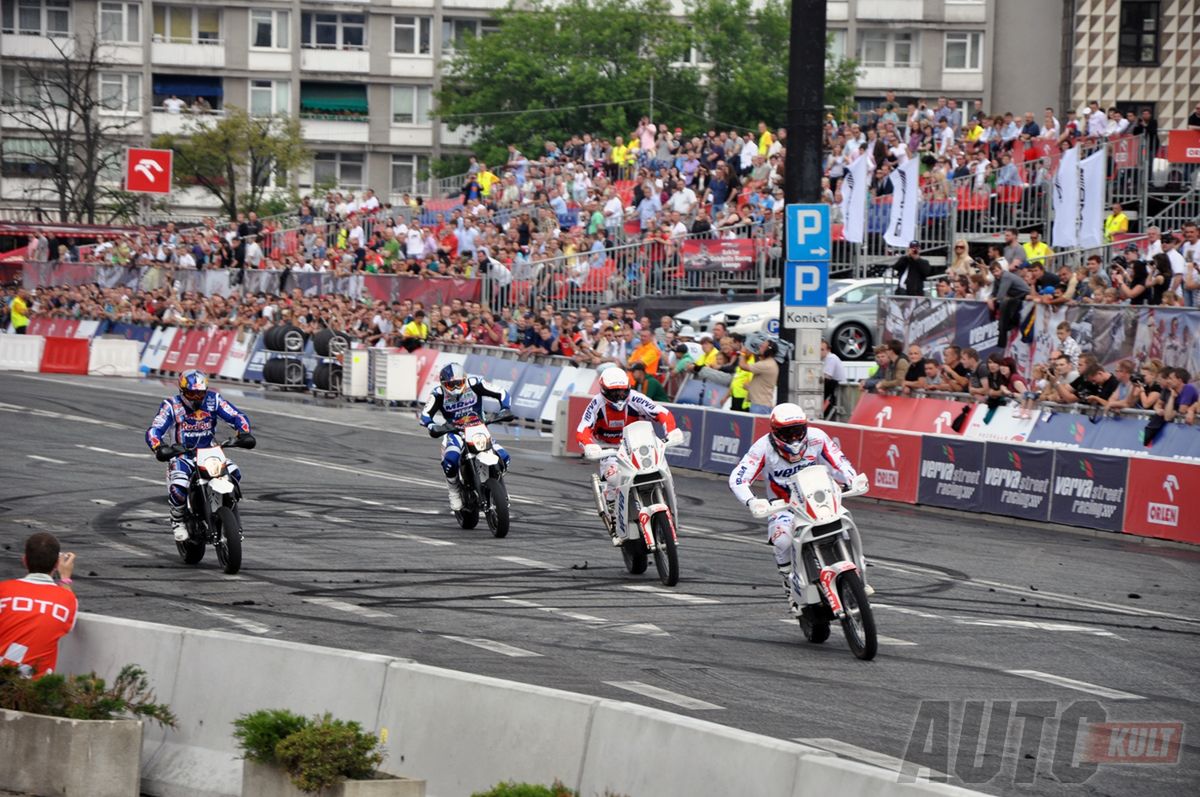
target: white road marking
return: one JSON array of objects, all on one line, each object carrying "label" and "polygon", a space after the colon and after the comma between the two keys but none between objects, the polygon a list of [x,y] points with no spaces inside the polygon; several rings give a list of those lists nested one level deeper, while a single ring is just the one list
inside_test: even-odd
[{"label": "white road marking", "polygon": [[425,508],[421,508],[399,505],[390,505],[388,508],[399,512],[426,515],[439,515],[443,514],[444,509]]},{"label": "white road marking", "polygon": [[496,556],[495,558],[499,560],[531,568],[552,570],[559,569],[556,565],[543,562],[518,556]]},{"label": "white road marking", "polygon": [[468,638],[451,635],[442,635],[443,638],[472,646],[510,657],[541,657],[541,654],[495,641],[481,638]]},{"label": "white road marking", "polygon": [[949,621],[955,624],[980,627],[1013,628],[1059,632],[1074,632],[1126,641],[1123,637],[1105,629],[1077,624],[1049,621],[1014,620],[998,618],[980,618],[958,615],[939,615],[919,610],[886,603],[873,602],[872,607],[929,619]]},{"label": "white road marking", "polygon": [[899,647],[904,646],[917,646],[918,643],[889,636],[877,635],[878,644],[886,646],[895,646]]},{"label": "white road marking", "polygon": [[621,632],[635,635],[666,636],[671,635],[654,624],[644,623],[624,624],[608,620],[604,618],[584,613],[571,611],[555,607],[547,606],[531,601],[504,596],[492,596],[492,600],[497,600],[511,605],[534,609],[557,616],[578,621],[597,628],[602,627]]},{"label": "white road marking", "polygon": [[[3,411],[26,414],[49,418],[85,423],[91,425],[97,425],[115,429],[133,429],[134,427],[114,422],[100,420],[100,419],[56,412],[6,403],[0,403],[0,411]],[[58,380],[44,380],[48,381],[60,381]]]},{"label": "white road marking", "polygon": [[152,454],[146,453],[123,452],[95,446],[80,444],[76,444],[77,448],[128,458],[146,459],[151,458]]},{"label": "white road marking", "polygon": [[27,455],[28,458],[49,463],[63,465],[68,464],[68,462],[63,460],[53,458],[39,455],[31,455]]},{"label": "white road marking", "polygon": [[312,518],[316,516],[312,511],[303,509],[292,509],[288,510],[285,510],[285,514],[308,518]]},{"label": "white road marking", "polygon": [[384,531],[383,534],[398,539],[408,540],[432,546],[452,546],[457,543],[447,540],[436,539],[408,533]]},{"label": "white road marking", "polygon": [[324,606],[328,608],[357,615],[368,619],[394,619],[393,614],[326,597],[313,597],[302,599],[306,603]]},{"label": "white road marking", "polygon": [[[914,766],[898,758],[857,746],[835,739],[834,738],[794,738],[793,741],[833,753],[841,757],[877,766],[896,773],[906,770],[912,771]],[[915,779],[945,779],[947,774],[921,766],[914,774]]]},{"label": "white road marking", "polygon": [[1070,689],[1089,693],[1115,700],[1140,700],[1145,698],[1138,695],[1107,687],[1035,670],[1019,670],[1002,670],[1008,674],[1040,681]]},{"label": "white road marking", "polygon": [[630,585],[625,585],[625,589],[633,591],[649,593],[680,602],[692,604],[719,604],[721,601],[711,598],[673,591],[652,585],[642,585],[632,584]]},{"label": "white road marking", "polygon": [[368,499],[364,499],[348,496],[342,496],[343,500],[359,503],[372,506],[383,506],[383,503],[378,501]]},{"label": "white road marking", "polygon": [[90,501],[102,506],[115,506],[116,502],[106,499],[95,498]]},{"label": "white road marking", "polygon": [[145,477],[135,475],[131,475],[128,477],[132,480],[153,484],[157,486],[163,484],[163,480],[157,479],[153,479]]},{"label": "white road marking", "polygon": [[271,627],[205,606],[177,603],[177,605],[196,610],[229,623],[247,632],[258,635],[264,635],[272,632]]},{"label": "white road marking", "polygon": [[132,555],[145,558],[151,555],[144,551],[129,545],[112,540],[100,539],[98,542],[106,547]]},{"label": "white road marking", "polygon": [[604,683],[610,686],[635,693],[658,701],[674,705],[684,709],[697,711],[712,710],[724,710],[721,706],[638,681],[605,681]]}]

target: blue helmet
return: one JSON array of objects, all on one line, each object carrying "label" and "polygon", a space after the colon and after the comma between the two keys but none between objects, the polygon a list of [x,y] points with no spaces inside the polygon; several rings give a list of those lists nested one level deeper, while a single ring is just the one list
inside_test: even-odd
[{"label": "blue helmet", "polygon": [[464,369],[460,363],[452,363],[443,367],[439,373],[439,381],[445,395],[456,399],[465,389],[467,377]]},{"label": "blue helmet", "polygon": [[185,404],[194,410],[200,408],[208,391],[207,376],[200,370],[190,370],[181,374],[179,381],[179,393]]}]

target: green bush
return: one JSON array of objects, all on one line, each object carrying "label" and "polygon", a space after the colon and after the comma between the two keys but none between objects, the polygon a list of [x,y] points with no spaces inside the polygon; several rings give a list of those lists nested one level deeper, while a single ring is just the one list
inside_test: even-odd
[{"label": "green bush", "polygon": [[303,791],[315,792],[333,785],[345,779],[369,779],[383,759],[378,736],[363,731],[359,723],[334,720],[328,713],[311,721],[279,742],[275,749],[275,759],[290,773],[292,782]]},{"label": "green bush", "polygon": [[176,727],[176,717],[166,705],[156,703],[146,673],[135,664],[124,666],[111,686],[94,674],[65,676],[60,674],[50,674],[38,679],[25,678],[14,666],[0,666],[0,708],[50,716],[84,720],[107,720],[127,718],[140,718],[154,721],[165,727]]},{"label": "green bush", "polygon": [[247,759],[266,764],[277,764],[276,749],[279,742],[308,725],[308,719],[284,709],[265,709],[239,716],[234,722],[235,729],[234,736]]},{"label": "green bush", "polygon": [[516,783],[512,781],[498,784],[488,791],[475,793],[471,797],[577,797],[576,793],[557,780],[549,787],[525,783]]}]

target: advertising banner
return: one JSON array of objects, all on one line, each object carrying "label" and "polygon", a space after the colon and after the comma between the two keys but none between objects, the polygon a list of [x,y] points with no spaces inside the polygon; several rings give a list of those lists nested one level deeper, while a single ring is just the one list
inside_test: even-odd
[{"label": "advertising banner", "polygon": [[959,307],[980,304],[972,302],[935,300],[927,298],[904,298],[882,297],[879,304],[882,342],[896,339],[906,346],[916,344],[927,354],[933,354],[939,358],[944,347],[956,342],[958,336],[957,315]]},{"label": "advertising banner", "polygon": [[[418,364],[417,381],[420,391],[418,395],[419,400],[423,402],[427,399],[433,387],[437,382],[438,373],[434,368],[438,354],[437,350],[425,348],[419,348],[412,352],[417,359]],[[480,373],[474,372],[477,376]]]},{"label": "advertising banner", "polygon": [[74,333],[80,322],[75,319],[35,317],[30,319],[27,334],[48,337],[74,337]]},{"label": "advertising banner", "polygon": [[864,393],[853,411],[849,423],[859,426],[886,429],[907,430],[909,426],[908,422],[916,400],[910,398],[870,393]]},{"label": "advertising banner", "polygon": [[236,379],[245,379],[245,373],[251,352],[258,337],[257,333],[243,331],[235,333],[218,374],[223,378]]},{"label": "advertising banner", "polygon": [[1143,432],[1147,424],[1147,418],[1124,416],[1119,415],[1094,419],[1094,430],[1087,440],[1087,447],[1105,453],[1124,453],[1133,455],[1150,454],[1159,454],[1154,448],[1147,449],[1143,443]]},{"label": "advertising banner", "polygon": [[1053,180],[1052,204],[1054,211],[1054,220],[1051,236],[1051,245],[1056,248],[1073,248],[1079,245],[1078,230],[1081,204],[1079,178],[1079,147],[1074,147],[1064,152]]},{"label": "advertising banner", "polygon": [[728,475],[753,442],[752,436],[754,424],[754,417],[746,414],[713,410],[709,410],[706,415],[703,432],[703,447],[702,460],[703,470]]},{"label": "advertising banner", "polygon": [[186,342],[182,349],[178,370],[182,371],[199,368],[202,356],[214,333],[207,328],[203,329],[191,330],[186,333]]},{"label": "advertising banner", "polygon": [[884,500],[916,503],[917,499],[921,456],[921,436],[910,433],[863,430],[860,461],[855,463],[861,473],[866,474],[871,484],[869,496]]},{"label": "advertising banner", "polygon": [[527,364],[519,381],[512,390],[512,411],[518,418],[539,422],[544,407],[549,397],[553,386],[561,369],[555,366]]},{"label": "advertising banner", "polygon": [[267,357],[267,352],[265,346],[265,335],[256,335],[249,353],[244,371],[243,378],[248,381],[254,381],[259,382],[263,381],[263,370]]},{"label": "advertising banner", "polygon": [[917,238],[917,217],[920,198],[919,175],[919,159],[909,158],[889,176],[893,189],[893,201],[888,225],[884,234],[884,240],[891,246],[898,248],[906,248],[909,242]]},{"label": "advertising banner", "polygon": [[1200,163],[1200,130],[1173,130],[1169,132],[1167,156],[1168,161],[1174,163]]},{"label": "advertising banner", "polygon": [[189,348],[196,335],[194,331],[181,330],[174,337],[167,352],[160,365],[159,370],[176,373],[182,370],[181,366],[185,349]]},{"label": "advertising banner", "polygon": [[685,404],[694,404],[719,409],[723,403],[724,396],[728,391],[728,386],[709,382],[701,379],[689,378],[682,385],[675,398],[676,403]]},{"label": "advertising banner", "polygon": [[1154,456],[1167,457],[1200,461],[1200,426],[1177,423],[1173,423],[1164,427],[1157,437],[1150,451]]},{"label": "advertising banner", "polygon": [[1128,533],[1199,544],[1200,540],[1200,486],[1200,465],[1176,461],[1133,457],[1129,460],[1128,493],[1123,529]]},{"label": "advertising banner", "polygon": [[1081,451],[1057,450],[1054,454],[1051,504],[1049,518],[1052,522],[1113,531],[1121,531],[1124,517],[1128,458]]},{"label": "advertising banner", "polygon": [[566,453],[578,455],[583,452],[576,439],[576,430],[591,399],[591,396],[568,394],[566,398],[568,402],[566,440]]},{"label": "advertising banner", "polygon": [[724,272],[737,272],[748,271],[754,267],[755,259],[754,241],[750,239],[686,239],[679,246],[680,255],[684,268],[689,271]]},{"label": "advertising banner", "polygon": [[990,441],[1018,443],[1028,441],[1039,417],[1036,413],[1030,418],[1018,417],[1019,406],[1013,405],[1005,405],[998,408],[992,413],[990,421],[985,423],[988,408],[984,405],[978,405],[971,414],[964,430],[964,436],[971,439]]},{"label": "advertising banner", "polygon": [[469,376],[480,375],[483,371],[487,356],[482,354],[472,353],[467,355],[463,363],[464,369]]},{"label": "advertising banner", "polygon": [[[434,388],[439,382],[439,372],[446,365],[453,363],[465,363],[466,355],[458,353],[441,352],[430,349],[418,349],[415,354],[425,353],[427,356],[432,355],[431,359],[424,362],[418,361],[418,377],[424,368],[425,377],[421,382],[421,391],[418,396],[418,400],[422,402],[426,401]],[[487,380],[486,367],[492,361],[489,357],[485,365],[485,371],[475,375],[482,376]],[[503,386],[507,390],[511,385],[511,381]]]},{"label": "advertising banner", "polygon": [[[487,357],[482,370],[482,375],[494,386],[514,393],[514,388],[520,381],[527,367],[536,367],[521,361],[489,357]],[[441,356],[439,354],[439,364],[435,367],[440,368]]]},{"label": "advertising banner", "polygon": [[175,327],[163,327],[155,330],[143,351],[141,366],[143,371],[159,370],[168,352],[173,345],[174,340],[179,330]]},{"label": "advertising banner", "polygon": [[78,338],[90,338],[100,333],[101,329],[101,321],[85,319],[79,321],[73,333],[73,337]]},{"label": "advertising banner", "polygon": [[206,373],[213,374],[219,373],[226,357],[230,350],[236,336],[235,332],[227,330],[221,330],[215,332],[211,335],[207,346],[203,351],[200,361],[200,366]]},{"label": "advertising banner", "polygon": [[842,195],[842,209],[844,220],[843,236],[846,241],[856,243],[863,243],[867,214],[866,205],[869,194],[869,180],[867,176],[867,158],[859,157],[846,170],[840,188]]},{"label": "advertising banner", "polygon": [[840,424],[819,423],[809,425],[825,432],[833,442],[850,460],[853,466],[857,469],[861,468],[860,462],[863,436],[863,430]]},{"label": "advertising banner", "polygon": [[1075,448],[1096,448],[1088,442],[1097,434],[1096,425],[1086,416],[1073,413],[1043,411],[1040,417],[1030,433],[1027,442],[1052,445],[1056,447]]},{"label": "advertising banner", "polygon": [[1049,515],[1054,453],[1051,449],[993,443],[988,443],[985,450],[984,471],[984,485],[981,495],[980,510],[994,514],[1045,521]]},{"label": "advertising banner", "polygon": [[666,448],[666,456],[671,466],[700,470],[703,464],[702,445],[705,439],[704,434],[705,411],[698,408],[672,405],[670,409],[683,436],[683,444]]},{"label": "advertising banner", "polygon": [[559,369],[558,377],[552,387],[550,395],[543,408],[541,415],[541,421],[553,424],[557,416],[557,410],[558,404],[564,397],[577,393],[592,395],[598,391],[597,383],[598,373],[592,368],[580,368],[564,367]]},{"label": "advertising banner", "polygon": [[147,345],[154,334],[154,330],[151,326],[130,324],[119,322],[115,322],[109,325],[105,334],[119,336],[127,340],[135,340],[142,344],[141,352],[143,355]]},{"label": "advertising banner", "polygon": [[978,512],[982,507],[982,477],[985,444],[976,441],[925,436],[921,438],[920,477],[918,491],[918,503]]}]

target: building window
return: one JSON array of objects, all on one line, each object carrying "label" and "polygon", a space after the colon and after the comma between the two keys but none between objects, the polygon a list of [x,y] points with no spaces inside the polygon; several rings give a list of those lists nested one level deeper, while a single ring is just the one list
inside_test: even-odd
[{"label": "building window", "polygon": [[427,86],[398,85],[392,87],[392,112],[394,124],[407,124],[428,125],[430,120],[431,88]]},{"label": "building window", "polygon": [[141,113],[141,75],[136,73],[102,72],[99,75],[100,100],[102,107],[108,111],[116,113]]},{"label": "building window", "polygon": [[53,166],[54,154],[49,142],[41,139],[17,139],[5,138],[0,144],[0,175],[11,178],[46,178],[51,176],[54,170]]},{"label": "building window", "polygon": [[249,113],[254,116],[268,116],[274,114],[288,114],[290,110],[290,85],[288,80],[250,80]]},{"label": "building window", "polygon": [[7,34],[65,37],[70,35],[70,0],[4,0],[0,6],[0,32]]},{"label": "building window", "polygon": [[1160,2],[1156,0],[1122,0],[1120,12],[1119,61],[1120,65],[1157,65],[1159,61],[1159,22]]},{"label": "building window", "polygon": [[263,10],[255,9],[250,11],[251,39],[251,47],[255,48],[278,49],[290,49],[289,11]]},{"label": "building window", "polygon": [[304,81],[300,85],[299,110],[302,118],[363,122],[368,121],[369,112],[366,85],[361,83],[339,83]]},{"label": "building window", "polygon": [[314,157],[313,175],[314,185],[331,185],[345,189],[360,189],[363,184],[363,168],[364,156],[360,153],[317,152]]},{"label": "building window", "polygon": [[393,54],[426,55],[431,54],[431,29],[432,21],[431,17],[406,16],[395,16],[393,31]]},{"label": "building window", "polygon": [[132,2],[101,2],[99,6],[100,24],[100,37],[102,41],[122,43],[137,43],[141,42],[140,17],[141,4]]},{"label": "building window", "polygon": [[223,106],[223,78],[198,74],[175,75],[167,74],[153,74],[151,84],[152,108],[176,112],[182,110],[178,102],[195,113],[219,112]]},{"label": "building window", "polygon": [[981,56],[982,50],[983,34],[979,32],[947,32],[945,36],[944,65],[945,70],[964,71],[980,71],[982,60]]},{"label": "building window", "polygon": [[827,64],[831,66],[843,59],[847,58],[846,48],[847,30],[833,29],[828,31],[828,35],[830,43],[828,50],[828,55]]},{"label": "building window", "polygon": [[899,32],[882,29],[867,29],[859,32],[858,41],[858,59],[863,67],[882,67],[899,68],[915,66],[919,64],[916,42],[916,35],[912,32]]},{"label": "building window", "polygon": [[392,155],[392,172],[391,191],[393,195],[424,193],[421,188],[421,184],[428,178],[429,168],[429,158],[421,155]]},{"label": "building window", "polygon": [[215,7],[197,7],[156,5],[153,9],[154,41],[187,44],[220,44],[220,9]]},{"label": "building window", "polygon": [[347,14],[303,12],[301,20],[301,44],[303,48],[361,50],[365,48],[365,16],[361,14]]},{"label": "building window", "polygon": [[442,46],[444,50],[451,51],[460,48],[468,38],[488,35],[497,31],[498,27],[494,21],[474,18],[444,18],[442,29]]},{"label": "building window", "polygon": [[48,106],[66,107],[68,103],[66,88],[66,79],[62,72],[32,72],[27,69],[18,69],[8,68],[0,71],[0,106],[11,107],[39,107]]}]

